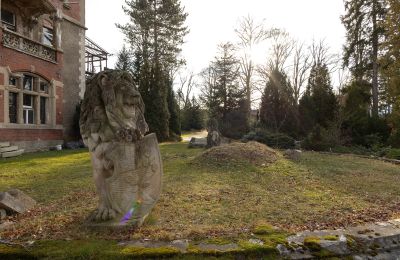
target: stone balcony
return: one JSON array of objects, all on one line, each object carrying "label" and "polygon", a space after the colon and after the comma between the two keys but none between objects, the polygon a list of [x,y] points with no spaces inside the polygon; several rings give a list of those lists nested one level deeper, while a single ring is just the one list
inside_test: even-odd
[{"label": "stone balcony", "polygon": [[3,28],[2,38],[2,42],[3,46],[24,53],[53,63],[57,63],[57,50],[51,46],[45,45],[39,42],[35,41],[15,32],[9,30],[5,28]]}]

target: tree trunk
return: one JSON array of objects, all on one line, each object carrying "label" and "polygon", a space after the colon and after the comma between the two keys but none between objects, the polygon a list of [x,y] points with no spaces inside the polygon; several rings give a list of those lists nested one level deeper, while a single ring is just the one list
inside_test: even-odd
[{"label": "tree trunk", "polygon": [[373,26],[372,47],[373,50],[372,59],[373,70],[372,75],[372,115],[374,116],[378,116],[379,97],[378,88],[378,45],[379,43],[377,27],[377,0],[374,0],[373,3],[372,17],[373,21]]}]

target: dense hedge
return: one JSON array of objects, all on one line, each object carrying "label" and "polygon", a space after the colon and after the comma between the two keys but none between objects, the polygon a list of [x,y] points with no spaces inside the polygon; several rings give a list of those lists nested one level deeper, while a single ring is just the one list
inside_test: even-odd
[{"label": "dense hedge", "polygon": [[254,131],[250,132],[244,136],[243,135],[242,141],[246,142],[251,141],[255,141],[266,144],[267,145],[274,148],[287,149],[296,147],[295,146],[295,140],[291,137],[287,135],[280,133],[273,133],[263,129],[257,129]]}]

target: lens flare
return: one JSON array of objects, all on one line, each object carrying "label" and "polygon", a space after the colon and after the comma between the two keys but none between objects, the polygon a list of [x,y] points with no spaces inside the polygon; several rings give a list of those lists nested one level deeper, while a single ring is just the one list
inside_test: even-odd
[{"label": "lens flare", "polygon": [[132,217],[135,211],[139,208],[141,203],[140,201],[137,201],[133,203],[132,208],[129,209],[129,210],[124,216],[121,220],[120,222],[123,224],[126,224]]}]

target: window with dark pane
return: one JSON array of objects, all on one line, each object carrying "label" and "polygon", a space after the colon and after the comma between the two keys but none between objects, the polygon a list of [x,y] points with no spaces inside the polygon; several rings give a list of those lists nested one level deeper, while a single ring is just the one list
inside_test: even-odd
[{"label": "window with dark pane", "polygon": [[17,86],[17,78],[12,76],[10,76],[9,79],[9,85],[12,86]]},{"label": "window with dark pane", "polygon": [[40,90],[41,92],[48,93],[48,84],[46,82],[42,82],[41,80],[40,85]]},{"label": "window with dark pane", "polygon": [[1,19],[2,23],[6,26],[7,29],[14,31],[16,31],[16,19],[15,14],[6,10],[2,9],[1,12]]},{"label": "window with dark pane", "polygon": [[24,91],[25,90],[32,91],[33,89],[33,77],[29,75],[24,75],[23,84]]},{"label": "window with dark pane", "polygon": [[9,119],[10,123],[17,123],[18,119],[18,94],[16,93],[10,92],[9,95]]},{"label": "window with dark pane", "polygon": [[23,110],[24,124],[34,124],[34,110],[33,103],[34,97],[31,95],[24,94],[23,99]]},{"label": "window with dark pane", "polygon": [[47,101],[46,103],[47,98],[45,97],[40,97],[40,120],[41,124],[45,124],[47,123],[46,120],[46,113],[47,109],[46,105]]}]

